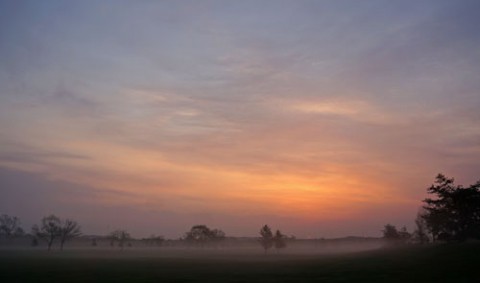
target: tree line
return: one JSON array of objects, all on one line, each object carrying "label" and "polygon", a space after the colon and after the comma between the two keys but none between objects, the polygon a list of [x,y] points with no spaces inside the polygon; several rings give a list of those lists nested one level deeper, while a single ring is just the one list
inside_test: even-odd
[{"label": "tree line", "polygon": [[[453,178],[449,178],[442,174],[438,174],[434,182],[426,191],[433,196],[423,200],[423,205],[415,220],[415,229],[413,233],[408,232],[405,226],[399,229],[390,224],[385,225],[383,231],[383,238],[393,245],[409,243],[416,243],[464,241],[468,239],[480,239],[480,180],[467,187],[455,184]],[[40,224],[32,226],[31,233],[33,246],[37,246],[40,239],[46,243],[48,251],[58,241],[61,251],[66,242],[83,234],[80,226],[75,220],[67,219],[63,220],[54,215],[50,215],[42,218]],[[189,245],[198,247],[217,246],[227,237],[221,229],[211,229],[205,225],[193,225],[181,240]],[[287,246],[287,237],[278,230],[274,233],[268,225],[264,225],[259,232],[258,242],[265,252],[274,247],[279,250]],[[3,214],[0,218],[0,236],[9,239],[27,235],[20,225],[20,221],[17,217]],[[111,246],[117,246],[121,248],[131,245],[132,236],[125,230],[114,230],[106,236]],[[161,246],[165,239],[161,236],[152,235],[140,240],[149,246]],[[97,243],[94,237],[91,245],[96,247]]]},{"label": "tree line", "polygon": [[[32,246],[39,246],[39,240],[43,240],[46,245],[49,252],[57,241],[61,251],[67,242],[72,239],[81,236],[82,234],[80,225],[75,221],[70,219],[63,220],[53,214],[42,218],[39,225],[35,224],[31,230],[30,236],[32,236]],[[180,240],[189,246],[200,247],[211,247],[217,246],[223,242],[226,238],[226,233],[219,229],[212,229],[205,225],[194,225]],[[0,216],[0,235],[7,239],[10,239],[27,235],[20,226],[20,219],[17,217],[4,214]],[[266,224],[260,232],[259,242],[266,252],[273,246],[278,249],[286,247],[285,236],[277,229],[275,236]],[[127,231],[119,229],[109,233],[104,237],[109,242],[109,246],[122,248],[132,246],[131,242],[133,239]],[[162,236],[151,235],[150,237],[139,239],[147,246],[161,246],[166,239]],[[97,238],[91,238],[91,246],[97,246]]]},{"label": "tree line", "polygon": [[480,239],[480,180],[475,183],[465,187],[461,185],[456,185],[454,178],[449,178],[442,174],[438,174],[435,179],[434,183],[426,191],[433,196],[423,200],[424,204],[419,211],[415,220],[415,231],[411,234],[404,227],[399,230],[393,225],[389,224],[385,225],[383,232],[384,238],[392,244],[402,244],[410,242],[423,244],[429,242],[461,242],[470,239]]}]

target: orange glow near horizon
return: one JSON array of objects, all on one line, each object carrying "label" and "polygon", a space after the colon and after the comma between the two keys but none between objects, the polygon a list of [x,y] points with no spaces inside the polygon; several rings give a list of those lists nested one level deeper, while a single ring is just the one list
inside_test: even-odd
[{"label": "orange glow near horizon", "polygon": [[[472,28],[478,20],[476,4],[457,0],[442,4],[380,1],[351,5],[338,1],[266,1],[260,10],[255,1],[130,1],[117,5],[107,13],[101,1],[78,1],[61,6],[55,1],[36,1],[20,4],[15,1],[0,1],[0,10],[9,11],[2,20],[0,51],[0,174],[5,180],[5,198],[0,198],[1,213],[24,214],[25,223],[33,224],[40,215],[52,213],[64,214],[92,224],[91,231],[122,227],[124,218],[130,220],[133,230],[148,234],[151,227],[163,227],[173,237],[180,235],[188,225],[205,222],[241,234],[257,234],[257,227],[272,222],[307,235],[363,233],[376,236],[386,221],[396,225],[411,225],[433,179],[440,172],[454,177],[462,184],[475,183],[480,167],[479,79],[480,65],[478,59],[479,32]],[[442,29],[446,22],[452,28]]]},{"label": "orange glow near horizon", "polygon": [[[297,172],[309,172],[308,168],[297,168],[294,172],[270,170],[250,171],[235,167],[177,163],[154,151],[141,150],[98,142],[76,142],[62,149],[69,151],[90,154],[89,158],[74,160],[51,160],[50,168],[41,168],[52,178],[87,185],[97,189],[97,201],[107,204],[136,204],[144,207],[184,211],[215,211],[223,213],[262,213],[292,216],[307,220],[322,219],[346,219],[362,213],[363,208],[380,203],[397,202],[404,201],[401,196],[396,196],[383,189],[382,180],[375,180],[375,185],[360,174],[356,174],[339,165],[324,165],[328,174],[313,176],[309,174],[301,174]],[[107,194],[102,190],[108,190]]]}]

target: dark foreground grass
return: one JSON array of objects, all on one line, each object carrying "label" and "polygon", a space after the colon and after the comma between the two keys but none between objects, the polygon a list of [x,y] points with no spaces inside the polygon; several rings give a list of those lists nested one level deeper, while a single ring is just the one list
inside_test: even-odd
[{"label": "dark foreground grass", "polygon": [[93,251],[79,250],[47,252],[36,250],[0,250],[0,283],[15,282],[232,282],[409,282],[480,282],[480,243],[467,243],[391,250],[378,250],[351,254],[333,255],[313,255],[277,254],[265,255],[254,252],[249,253],[234,251],[184,251],[166,250],[148,251],[128,250],[124,251],[98,250]]}]

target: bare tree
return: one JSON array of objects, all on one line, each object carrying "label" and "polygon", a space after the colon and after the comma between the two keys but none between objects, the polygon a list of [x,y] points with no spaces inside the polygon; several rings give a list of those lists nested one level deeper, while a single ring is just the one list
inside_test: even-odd
[{"label": "bare tree", "polygon": [[63,250],[63,247],[66,241],[79,236],[82,234],[80,228],[80,227],[77,222],[74,221],[69,219],[66,219],[61,227],[60,232],[60,249]]},{"label": "bare tree", "polygon": [[35,224],[32,228],[32,234],[38,238],[43,239],[47,242],[49,252],[53,243],[56,238],[60,237],[61,233],[61,222],[59,218],[54,215],[49,216],[43,217],[41,223],[40,227]]},{"label": "bare tree", "polygon": [[17,236],[25,234],[23,230],[20,226],[20,221],[17,217],[13,216],[10,216],[6,214],[4,214],[0,216],[0,235],[4,235],[6,238],[10,238],[14,236]]}]

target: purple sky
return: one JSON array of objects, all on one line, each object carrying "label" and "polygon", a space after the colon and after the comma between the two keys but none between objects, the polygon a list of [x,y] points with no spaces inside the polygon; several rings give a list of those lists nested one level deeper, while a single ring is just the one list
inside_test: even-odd
[{"label": "purple sky", "polygon": [[300,237],[378,236],[385,223],[411,227],[418,208],[436,174],[442,172],[466,186],[480,179],[480,32],[480,1],[349,1],[0,1],[0,194],[0,212],[20,217],[26,229],[50,213],[80,222],[85,233],[105,233],[122,227],[135,236],[157,234],[177,238],[196,223],[222,229],[229,235],[256,235],[264,223]]}]

